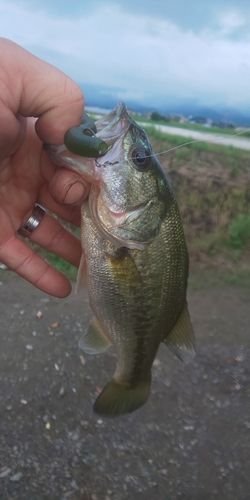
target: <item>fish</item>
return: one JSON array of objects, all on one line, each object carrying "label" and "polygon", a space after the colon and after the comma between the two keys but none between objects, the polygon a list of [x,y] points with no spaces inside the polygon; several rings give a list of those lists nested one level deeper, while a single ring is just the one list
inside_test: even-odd
[{"label": "fish", "polygon": [[[94,315],[78,346],[88,354],[103,353],[113,344],[117,354],[117,366],[113,377],[104,388],[94,403],[94,411],[101,415],[113,417],[132,412],[146,403],[150,392],[152,366],[161,342],[166,345],[185,363],[190,362],[195,354],[195,339],[186,298],[189,262],[187,247],[177,203],[171,185],[154,152],[146,133],[130,116],[124,103],[119,103],[113,111],[96,121],[88,130],[87,142],[83,131],[72,129],[65,134],[65,144],[60,146],[45,145],[45,150],[56,164],[76,171],[91,183],[89,199],[81,206],[81,238],[83,253],[77,279],[78,289],[85,280],[88,289],[89,303]],[[89,137],[92,142],[89,148]]]}]

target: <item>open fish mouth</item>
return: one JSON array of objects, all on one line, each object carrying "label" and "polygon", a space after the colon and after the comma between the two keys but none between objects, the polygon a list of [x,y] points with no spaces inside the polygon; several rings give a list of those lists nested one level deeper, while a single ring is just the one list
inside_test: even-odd
[{"label": "open fish mouth", "polygon": [[126,105],[121,101],[109,114],[101,118],[95,122],[95,124],[97,131],[96,136],[104,141],[109,145],[113,145],[118,138],[126,133],[130,125],[131,120],[128,114],[126,109]]},{"label": "open fish mouth", "polygon": [[[63,145],[58,145],[44,144],[43,148],[57,164],[77,171],[78,173],[85,174],[86,180],[95,182],[99,175],[97,174],[98,167],[105,167],[114,164],[114,157],[117,164],[122,155],[122,145],[123,139],[131,124],[131,119],[127,112],[125,104],[121,101],[110,113],[95,122],[84,113],[82,124],[77,127],[73,127],[66,132]],[[96,160],[95,165],[92,159]]]}]

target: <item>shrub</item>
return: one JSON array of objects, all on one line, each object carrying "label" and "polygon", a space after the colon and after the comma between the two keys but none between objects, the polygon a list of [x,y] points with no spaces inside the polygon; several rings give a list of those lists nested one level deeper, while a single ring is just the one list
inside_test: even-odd
[{"label": "shrub", "polygon": [[246,245],[250,238],[250,215],[239,214],[236,217],[231,223],[229,227],[229,238],[228,243],[231,248],[237,249],[241,249]]}]

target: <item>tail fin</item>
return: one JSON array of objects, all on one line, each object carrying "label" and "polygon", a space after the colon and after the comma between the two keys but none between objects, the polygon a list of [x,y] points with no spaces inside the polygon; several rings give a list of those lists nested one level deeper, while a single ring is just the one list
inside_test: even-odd
[{"label": "tail fin", "polygon": [[118,416],[123,414],[132,412],[142,406],[147,400],[149,395],[150,389],[150,380],[140,383],[134,387],[127,387],[118,383],[114,380],[112,380],[105,387],[100,395],[97,399],[94,405],[94,411],[102,415],[111,416]]}]

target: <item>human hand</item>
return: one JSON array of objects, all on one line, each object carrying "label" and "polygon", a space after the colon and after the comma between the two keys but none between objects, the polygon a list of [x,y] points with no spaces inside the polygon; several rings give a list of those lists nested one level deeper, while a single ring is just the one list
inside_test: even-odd
[{"label": "human hand", "polygon": [[[60,297],[67,296],[71,290],[71,286],[66,277],[47,263],[26,244],[16,233],[32,213],[37,202],[66,221],[80,226],[80,204],[88,197],[89,185],[75,173],[56,167],[42,149],[42,142],[57,144],[63,143],[64,132],[70,127],[80,124],[83,110],[83,96],[80,88],[67,76],[52,66],[34,56],[9,40],[0,38],[0,214],[0,261],[37,287],[47,293]],[[80,263],[81,249],[80,240],[64,228],[57,219],[46,213],[39,225],[31,235],[29,239],[48,251],[56,254],[77,267]]]}]

